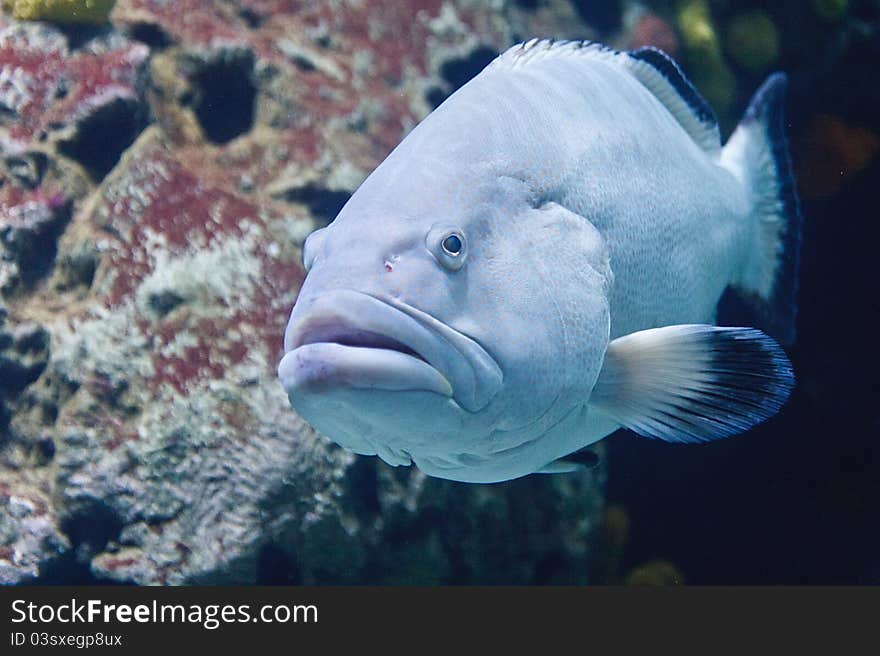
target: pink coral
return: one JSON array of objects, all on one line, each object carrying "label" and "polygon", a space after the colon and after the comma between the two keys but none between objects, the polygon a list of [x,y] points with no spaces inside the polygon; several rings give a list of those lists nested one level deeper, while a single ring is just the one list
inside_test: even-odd
[{"label": "pink coral", "polygon": [[37,24],[5,25],[0,17],[0,104],[13,114],[15,119],[7,130],[0,129],[0,139],[9,151],[20,151],[44,139],[51,132],[79,122],[119,99],[135,99],[140,94],[137,89],[140,71],[150,51],[143,44],[128,44],[94,53],[87,51],[71,53],[62,35]]}]

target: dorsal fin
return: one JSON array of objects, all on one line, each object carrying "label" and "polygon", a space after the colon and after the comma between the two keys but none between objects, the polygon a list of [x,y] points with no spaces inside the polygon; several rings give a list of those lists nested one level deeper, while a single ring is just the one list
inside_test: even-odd
[{"label": "dorsal fin", "polygon": [[702,148],[707,151],[719,150],[721,146],[720,130],[716,116],[711,107],[686,77],[676,62],[662,51],[651,47],[645,47],[625,54],[630,60],[630,68],[639,80],[666,106],[676,119]]},{"label": "dorsal fin", "polygon": [[533,39],[512,47],[500,55],[489,67],[501,69],[516,70],[535,62],[557,57],[582,57],[614,63],[626,69],[650,92],[663,104],[682,127],[701,148],[708,152],[719,151],[721,146],[720,130],[713,110],[685,76],[675,61],[657,48],[643,48],[630,52],[621,52],[598,43],[586,41],[559,41],[548,39]]}]

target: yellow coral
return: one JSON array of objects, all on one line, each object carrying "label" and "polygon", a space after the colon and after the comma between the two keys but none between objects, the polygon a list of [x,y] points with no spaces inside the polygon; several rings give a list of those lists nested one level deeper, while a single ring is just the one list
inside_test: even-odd
[{"label": "yellow coral", "polygon": [[722,55],[720,41],[717,31],[713,24],[709,4],[704,0],[678,0],[676,15],[676,22],[683,41],[692,80],[719,114],[724,122],[724,118],[734,99],[736,82]]},{"label": "yellow coral", "polygon": [[703,52],[718,53],[718,37],[712,22],[708,4],[703,0],[684,0],[678,4],[678,25],[687,48]]},{"label": "yellow coral", "polygon": [[632,570],[625,580],[625,585],[630,586],[665,586],[682,585],[684,582],[684,578],[681,572],[673,563],[663,560],[655,560]]},{"label": "yellow coral", "polygon": [[96,24],[106,22],[111,11],[115,4],[115,0],[4,0],[3,4],[9,10],[15,18],[23,20],[41,20],[66,23],[72,22]]}]

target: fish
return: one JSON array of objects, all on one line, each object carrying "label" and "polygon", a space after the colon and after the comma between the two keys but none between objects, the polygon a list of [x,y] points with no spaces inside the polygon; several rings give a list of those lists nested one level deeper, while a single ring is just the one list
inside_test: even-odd
[{"label": "fish", "polygon": [[[356,454],[375,455],[392,466],[414,465],[429,476],[471,483],[494,483],[533,474],[569,472],[584,468],[584,449],[620,429],[672,443],[702,443],[741,433],[777,414],[795,387],[794,371],[784,349],[795,337],[797,277],[802,222],[785,132],[785,73],[773,73],[755,94],[741,121],[723,145],[716,115],[672,59],[653,47],[621,52],[595,42],[534,39],[506,50],[419,123],[364,181],[330,224],[310,234],[301,248],[306,275],[288,321],[278,375],[294,411],[320,433]],[[730,289],[753,311],[746,326],[717,326],[719,300]]]}]

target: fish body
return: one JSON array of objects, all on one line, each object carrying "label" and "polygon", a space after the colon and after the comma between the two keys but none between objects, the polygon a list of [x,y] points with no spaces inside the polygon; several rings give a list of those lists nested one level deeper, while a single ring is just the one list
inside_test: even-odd
[{"label": "fish body", "polygon": [[562,472],[578,467],[565,457],[625,426],[647,436],[682,442],[703,441],[741,432],[776,412],[794,385],[789,362],[776,342],[756,329],[714,327],[719,299],[728,286],[741,291],[754,306],[761,326],[784,341],[792,339],[800,220],[782,125],[783,76],[772,76],[758,93],[739,127],[723,147],[715,116],[672,61],[653,48],[624,54],[592,43],[534,40],[509,49],[420,123],[367,179],[329,226],[310,235],[303,249],[307,275],[288,325],[279,375],[294,408],[321,432],[357,453],[376,454],[393,466],[414,463],[430,475],[470,482],[496,482],[536,472]]}]

